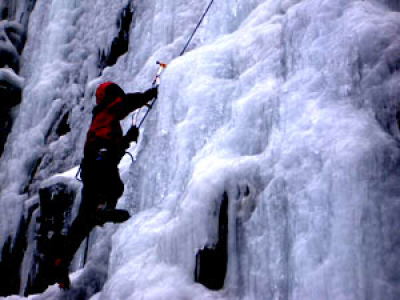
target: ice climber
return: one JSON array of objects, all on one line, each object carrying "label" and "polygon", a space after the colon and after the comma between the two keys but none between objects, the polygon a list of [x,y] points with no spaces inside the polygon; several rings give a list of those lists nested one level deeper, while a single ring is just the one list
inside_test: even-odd
[{"label": "ice climber", "polygon": [[111,82],[101,83],[96,92],[96,100],[97,104],[93,110],[93,115],[91,125],[88,131],[84,151],[84,157],[81,164],[81,176],[83,184],[81,205],[77,216],[70,228],[63,244],[60,257],[54,261],[56,280],[61,288],[68,288],[70,284],[68,273],[68,268],[75,253],[82,242],[96,225],[102,225],[107,222],[120,223],[126,221],[130,216],[128,211],[115,208],[119,197],[123,194],[124,186],[119,176],[118,165],[131,141],[136,141],[140,132],[136,127],[132,127],[124,137],[120,124],[120,120],[124,119],[129,113],[148,104],[153,99],[157,97],[157,87],[152,88],[143,93],[131,93],[127,94],[116,84]]}]

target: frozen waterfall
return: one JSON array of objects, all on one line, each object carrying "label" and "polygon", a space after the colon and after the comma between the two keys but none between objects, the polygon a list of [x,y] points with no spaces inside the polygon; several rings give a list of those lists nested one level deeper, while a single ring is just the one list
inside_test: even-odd
[{"label": "frozen waterfall", "polygon": [[[11,296],[5,299],[55,300],[59,299],[122,300],[202,300],[209,299],[280,300],[400,300],[400,12],[397,0],[216,0],[184,56],[178,56],[209,1],[167,0],[67,0],[37,0],[29,20],[27,39],[21,58],[19,75],[0,69],[0,77],[23,87],[22,98],[0,160],[0,239],[2,258],[20,257],[20,289],[14,293],[23,295],[32,279],[35,262],[35,231],[39,189],[59,181],[70,184],[78,196],[79,186],[73,179],[81,158],[97,85],[106,80],[116,81],[126,92],[143,91],[149,88],[159,60],[169,64],[163,76],[157,103],[143,127],[138,145],[132,144],[135,161],[125,158],[119,166],[126,190],[119,202],[120,207],[128,209],[133,217],[119,226],[110,224],[95,230],[91,237],[87,265],[82,269],[78,252],[71,277],[73,288],[65,292],[52,285],[44,293],[27,297]],[[220,284],[212,286],[203,281],[213,275]],[[123,124],[126,131],[132,121],[129,116]],[[0,276],[5,277],[9,271],[0,267]]]}]

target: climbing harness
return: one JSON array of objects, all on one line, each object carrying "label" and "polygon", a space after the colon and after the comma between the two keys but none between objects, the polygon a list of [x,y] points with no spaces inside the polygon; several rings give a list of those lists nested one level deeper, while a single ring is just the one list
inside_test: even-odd
[{"label": "climbing harness", "polygon": [[[105,159],[105,151],[106,153],[107,149],[100,149],[97,156],[96,161],[100,161]],[[82,171],[82,169],[81,165],[80,165],[75,176],[76,180],[83,182],[83,181],[80,176]],[[125,151],[123,156],[127,155],[131,158],[132,162],[132,164],[135,160],[133,156],[130,152],[126,151]]]}]

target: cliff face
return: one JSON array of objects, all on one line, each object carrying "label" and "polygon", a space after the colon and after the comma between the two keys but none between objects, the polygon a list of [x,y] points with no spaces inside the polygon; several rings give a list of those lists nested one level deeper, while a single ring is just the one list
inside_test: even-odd
[{"label": "cliff face", "polygon": [[[158,102],[144,125],[138,145],[131,145],[137,160],[132,164],[127,157],[119,165],[126,189],[118,205],[129,210],[133,217],[121,226],[108,225],[95,231],[91,237],[87,266],[73,274],[73,288],[63,294],[53,287],[32,299],[252,299],[345,300],[374,299],[397,300],[400,296],[400,184],[399,120],[400,116],[400,18],[397,1],[315,0],[241,0],[215,1],[186,54],[178,56],[208,3],[204,1],[68,1],[38,1],[30,17],[28,36],[20,64],[20,76],[25,78],[22,101],[0,162],[0,235],[4,253],[12,253],[22,236],[24,255],[19,289],[22,293],[34,278],[36,246],[34,241],[39,188],[61,183],[74,186],[74,195],[79,195],[79,186],[71,180],[73,171],[53,177],[79,164],[97,85],[106,80],[116,81],[126,92],[142,91],[150,87],[158,59],[170,64],[163,75]],[[82,267],[79,251],[73,270]],[[128,129],[132,120],[128,117],[123,128]]]}]

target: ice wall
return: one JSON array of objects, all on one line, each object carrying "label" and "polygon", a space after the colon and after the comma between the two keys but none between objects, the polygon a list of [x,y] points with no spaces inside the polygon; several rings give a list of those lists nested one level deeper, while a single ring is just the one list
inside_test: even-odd
[{"label": "ice wall", "polygon": [[[220,1],[202,32],[204,46],[172,62],[164,77],[157,113],[148,123],[136,166],[130,170],[128,182],[131,187],[126,196],[127,206],[143,212],[120,229],[114,237],[109,280],[98,299],[184,299],[231,298],[257,299],[396,299],[400,296],[398,268],[399,185],[398,122],[395,117],[399,107],[398,69],[399,15],[382,3],[359,1],[264,1],[259,3],[237,2],[224,9]],[[228,270],[223,291],[212,293],[193,284],[196,251],[215,242],[217,226],[214,215],[225,191],[230,202]],[[124,278],[129,276],[131,284],[124,283]]]},{"label": "ice wall", "polygon": [[[93,90],[88,82],[100,75],[100,52],[106,52],[119,30],[117,22],[124,7],[128,5],[130,1],[121,1],[114,3],[96,1],[80,3],[79,1],[37,1],[29,23],[28,39],[21,58],[20,75],[26,79],[24,87],[22,104],[17,112],[18,116],[8,140],[4,153],[0,161],[0,245],[6,245],[2,249],[2,263],[0,270],[1,278],[15,282],[16,280],[8,271],[9,262],[13,261],[12,265],[18,271],[23,253],[30,241],[26,241],[28,223],[38,202],[37,194],[40,183],[51,176],[75,166],[79,163],[86,130],[89,124]],[[29,1],[13,2],[9,6],[15,8],[23,6]],[[86,87],[88,91],[86,101],[84,97]],[[17,244],[18,237],[23,240]]]},{"label": "ice wall", "polygon": [[1,100],[0,113],[0,155],[3,153],[4,145],[12,126],[15,115],[16,106],[20,103],[23,84],[23,78],[18,75],[20,67],[20,55],[24,46],[28,24],[29,17],[36,0],[19,1],[9,0],[5,0],[0,3],[0,96]]},{"label": "ice wall", "polygon": [[[22,143],[28,149],[19,156],[8,149],[1,165],[9,171],[1,180],[5,187],[2,196],[10,212],[16,198],[23,202],[28,196],[19,194],[30,179],[33,161],[52,151],[53,161],[38,169],[41,175],[28,188],[33,195],[42,179],[71,166],[79,159],[96,83],[113,79],[127,91],[142,90],[148,87],[155,70],[154,62],[159,59],[171,63],[164,75],[156,108],[145,123],[134,164],[121,164],[126,189],[119,205],[128,209],[135,216],[117,229],[112,225],[101,230],[109,234],[96,240],[90,254],[88,267],[73,276],[74,289],[63,293],[53,287],[33,299],[75,299],[77,295],[94,300],[117,299],[276,299],[343,300],[374,299],[397,300],[400,296],[400,242],[399,128],[400,92],[399,87],[400,20],[395,1],[303,0],[216,1],[189,50],[182,58],[176,58],[208,1],[133,1],[134,15],[130,29],[129,52],[100,74],[92,54],[109,43],[115,34],[110,11],[121,9],[105,2],[98,6],[91,2],[39,1],[30,27],[33,32],[44,32],[41,39],[31,39],[24,69],[30,74],[24,97],[24,120],[14,127],[11,149]],[[196,256],[202,248],[215,246],[219,238],[219,213],[224,197],[228,202],[227,270],[224,287],[214,292],[195,282]],[[77,99],[72,103],[71,132],[58,140],[46,141],[44,132],[67,99]],[[107,280],[101,292],[92,297],[82,284],[96,277],[95,265],[108,268]],[[43,28],[57,29],[58,23],[81,34],[53,42]],[[35,136],[27,138],[26,128],[35,128]],[[70,155],[63,163],[55,153]],[[88,47],[87,56],[78,51],[82,45]],[[68,64],[68,56],[74,63],[78,56],[80,64]],[[14,227],[2,225],[5,233]],[[108,263],[108,246],[112,251]],[[74,18],[75,9],[81,13]]]}]

